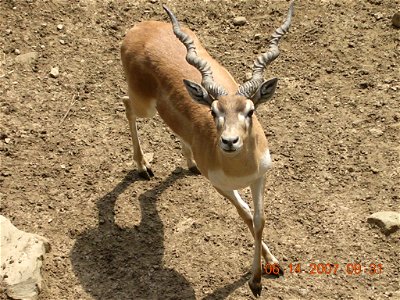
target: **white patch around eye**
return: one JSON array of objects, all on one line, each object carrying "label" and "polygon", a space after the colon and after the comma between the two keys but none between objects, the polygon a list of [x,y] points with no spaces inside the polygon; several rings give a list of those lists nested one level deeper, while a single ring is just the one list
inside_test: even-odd
[{"label": "white patch around eye", "polygon": [[253,110],[252,103],[251,105],[250,101],[248,101],[246,102],[245,111],[247,112],[251,110],[252,108]]},{"label": "white patch around eye", "polygon": [[239,122],[244,122],[246,118],[245,117],[243,113],[238,113],[238,118]]}]

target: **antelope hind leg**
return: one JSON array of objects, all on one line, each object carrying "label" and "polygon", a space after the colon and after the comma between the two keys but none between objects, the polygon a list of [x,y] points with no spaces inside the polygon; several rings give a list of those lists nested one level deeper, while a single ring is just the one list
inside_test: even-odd
[{"label": "antelope hind leg", "polygon": [[133,100],[131,96],[129,97],[123,98],[123,102],[125,106],[126,110],[126,115],[128,120],[131,136],[133,147],[133,158],[137,166],[140,177],[150,180],[150,178],[155,175],[151,169],[150,165],[145,158],[142,151],[140,143],[138,137],[136,122],[137,116],[135,113],[133,106]]}]

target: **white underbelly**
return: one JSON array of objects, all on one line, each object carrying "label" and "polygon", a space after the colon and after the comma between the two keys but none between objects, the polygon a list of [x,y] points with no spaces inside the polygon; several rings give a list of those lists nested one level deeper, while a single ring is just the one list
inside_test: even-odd
[{"label": "white underbelly", "polygon": [[212,184],[216,187],[222,190],[234,190],[241,189],[247,187],[253,183],[257,179],[264,175],[268,169],[272,166],[272,161],[270,155],[269,150],[267,150],[261,159],[258,167],[253,174],[242,176],[239,173],[238,176],[226,175],[222,169],[212,170],[208,171],[208,177]]}]

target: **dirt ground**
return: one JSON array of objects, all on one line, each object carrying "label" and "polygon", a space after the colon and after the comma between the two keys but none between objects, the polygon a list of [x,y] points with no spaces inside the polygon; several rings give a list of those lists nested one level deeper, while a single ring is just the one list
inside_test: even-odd
[{"label": "dirt ground", "polygon": [[[129,131],[121,98],[127,94],[119,56],[119,47],[126,31],[140,20],[167,20],[160,1],[134,1],[0,0],[0,44],[1,48],[0,97],[1,212],[20,229],[43,235],[51,241],[52,249],[45,260],[42,299],[247,299],[253,298],[247,283],[253,255],[253,239],[234,208],[203,177],[191,175],[187,170],[177,137],[165,126],[159,117],[141,120],[138,126],[145,153],[154,153],[153,168],[156,176],[150,181],[140,180],[133,164]],[[400,31],[391,25],[391,18],[400,6],[399,0],[323,1],[304,0],[296,2],[296,12],[290,32],[281,42],[281,55],[267,70],[266,77],[279,77],[279,87],[273,100],[259,109],[258,115],[269,141],[274,164],[267,178],[264,239],[285,270],[285,276],[277,279],[263,278],[262,299],[400,299],[399,232],[386,236],[365,221],[371,213],[384,210],[399,210],[400,167],[399,163],[400,97]],[[182,23],[194,30],[210,53],[229,69],[239,82],[243,82],[257,54],[266,50],[271,32],[285,19],[288,1],[164,1],[172,8]],[[362,265],[367,272],[371,263],[383,266],[382,272],[348,275],[345,269],[348,263]],[[310,274],[312,264],[337,264],[337,274]],[[38,57],[30,62],[18,62],[18,56],[34,51]],[[247,24],[239,27],[232,25],[235,16],[246,16]],[[49,76],[52,67],[59,67],[59,76]],[[244,190],[241,194],[251,203],[250,191]],[[300,263],[304,272],[289,271]]]}]

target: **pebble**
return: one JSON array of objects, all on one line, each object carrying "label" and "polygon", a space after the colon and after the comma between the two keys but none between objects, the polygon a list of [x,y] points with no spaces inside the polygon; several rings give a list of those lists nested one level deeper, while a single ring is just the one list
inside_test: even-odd
[{"label": "pebble", "polygon": [[371,215],[367,218],[367,223],[376,225],[381,228],[382,231],[387,235],[392,233],[396,231],[400,228],[400,213],[391,211],[380,211],[382,212],[377,212]]},{"label": "pebble", "polygon": [[19,49],[15,49],[14,52],[16,55],[20,55],[20,53],[21,53]]},{"label": "pebble", "polygon": [[393,15],[392,20],[392,25],[397,28],[400,28],[400,12],[397,12]]},{"label": "pebble", "polygon": [[305,296],[308,294],[308,290],[306,289],[301,289],[303,288],[299,289],[299,294],[304,297]]},{"label": "pebble", "polygon": [[59,76],[59,68],[57,67],[53,67],[52,69],[51,67],[50,76],[53,78],[58,78]]},{"label": "pebble", "polygon": [[29,53],[22,54],[16,57],[15,60],[17,63],[26,64],[30,64],[34,62],[38,57],[38,53],[36,52],[27,52]]},{"label": "pebble", "polygon": [[379,13],[375,13],[374,16],[377,21],[382,19],[384,16],[382,13],[378,12]]},{"label": "pebble", "polygon": [[242,26],[246,24],[247,20],[246,18],[242,16],[237,16],[239,17],[235,17],[233,20],[233,24],[236,26]]},{"label": "pebble", "polygon": [[369,128],[369,133],[374,137],[378,137],[382,135],[383,135],[384,132],[381,130],[377,128],[371,128],[370,130]]},{"label": "pebble", "polygon": [[58,30],[60,31],[64,29],[64,25],[60,24],[58,24],[57,27]]}]

